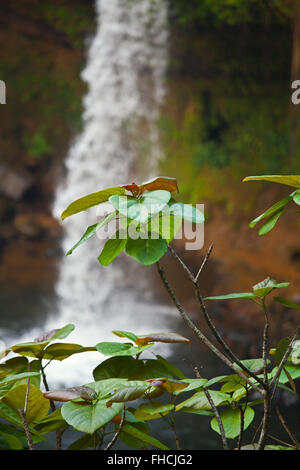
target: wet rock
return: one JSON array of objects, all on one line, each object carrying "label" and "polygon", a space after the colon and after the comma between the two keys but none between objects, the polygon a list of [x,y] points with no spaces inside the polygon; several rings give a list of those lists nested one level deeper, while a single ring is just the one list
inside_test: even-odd
[{"label": "wet rock", "polygon": [[0,197],[0,221],[2,222],[6,222],[12,219],[14,215],[15,210],[13,201],[5,197]]},{"label": "wet rock", "polygon": [[17,232],[22,234],[29,238],[39,238],[43,237],[48,238],[55,238],[59,236],[61,231],[60,227],[57,221],[50,215],[41,213],[37,213],[25,212],[17,215],[14,220],[13,225]]},{"label": "wet rock", "polygon": [[29,189],[33,182],[33,178],[29,173],[24,170],[19,170],[13,169],[5,165],[0,165],[0,192],[4,195],[12,199],[16,200],[20,200],[25,191]]},{"label": "wet rock", "polygon": [[39,237],[44,234],[42,229],[31,214],[19,214],[15,217],[14,222],[14,226],[17,231],[23,235],[30,238],[35,238]]}]

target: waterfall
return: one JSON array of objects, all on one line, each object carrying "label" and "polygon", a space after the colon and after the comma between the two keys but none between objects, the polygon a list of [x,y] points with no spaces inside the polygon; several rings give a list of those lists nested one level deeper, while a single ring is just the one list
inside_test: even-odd
[{"label": "waterfall", "polygon": [[[66,162],[66,175],[64,183],[58,187],[52,213],[58,218],[62,212],[74,199],[107,187],[134,181],[138,175],[138,162],[143,161],[143,180],[155,175],[155,168],[160,155],[156,123],[165,92],[164,85],[167,62],[167,5],[165,0],[98,0],[96,4],[97,14],[97,30],[89,48],[87,64],[81,76],[88,85],[88,91],[84,101],[83,130],[70,149]],[[170,309],[154,302],[147,278],[147,268],[142,267],[122,253],[109,267],[102,267],[97,259],[104,242],[95,237],[81,245],[72,255],[62,259],[56,288],[59,300],[58,312],[53,312],[47,322],[46,329],[56,328],[68,323],[75,323],[76,329],[69,340],[88,346],[114,338],[110,331],[117,329],[144,333],[165,330]],[[50,365],[49,373],[54,382],[62,382],[75,385],[91,380],[91,365],[99,363],[101,359],[100,353],[90,353],[67,359],[67,363]],[[87,227],[97,221],[97,211],[92,207],[89,211],[71,217],[64,222],[65,234],[62,244],[64,253],[79,239]]]}]

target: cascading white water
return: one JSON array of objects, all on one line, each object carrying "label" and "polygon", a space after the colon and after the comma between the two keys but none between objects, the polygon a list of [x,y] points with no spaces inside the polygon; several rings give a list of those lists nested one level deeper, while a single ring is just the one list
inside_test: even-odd
[{"label": "cascading white water", "polygon": [[[97,31],[89,49],[87,65],[82,75],[90,88],[84,100],[84,130],[71,148],[66,161],[67,173],[63,186],[58,187],[53,212],[57,218],[68,204],[79,197],[103,188],[133,181],[136,177],[136,163],[141,157],[141,148],[147,152],[147,174],[143,174],[143,178],[153,175],[159,154],[159,146],[155,124],[164,95],[164,83],[167,61],[167,0],[97,0]],[[111,266],[104,268],[97,261],[103,242],[96,238],[82,245],[70,256],[62,260],[57,285],[59,300],[58,312],[50,316],[45,329],[48,330],[72,322],[77,328],[69,339],[84,345],[91,345],[112,338],[112,329],[122,329],[142,333],[165,330],[170,309],[154,303],[146,278],[148,268],[141,268],[131,259],[122,254]],[[71,384],[81,384],[91,379],[90,366],[100,361],[99,353],[75,356],[59,366],[56,361],[55,368],[49,368],[50,381]],[[64,253],[79,239],[86,228],[97,220],[95,207],[85,213],[77,214],[64,222],[65,232],[63,247]]]}]

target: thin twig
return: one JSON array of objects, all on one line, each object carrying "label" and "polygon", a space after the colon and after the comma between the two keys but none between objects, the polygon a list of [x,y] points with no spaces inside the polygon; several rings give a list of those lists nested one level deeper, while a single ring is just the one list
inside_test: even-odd
[{"label": "thin twig", "polygon": [[204,334],[200,331],[192,321],[178,300],[166,278],[163,268],[160,266],[159,262],[156,263],[158,272],[165,287],[170,296],[174,303],[179,313],[185,322],[205,345],[216,355],[230,368],[237,374],[257,392],[261,395],[264,395],[264,390],[262,390],[249,380],[249,378],[239,369],[220,351],[216,348]]},{"label": "thin twig", "polygon": [[265,323],[263,337],[262,358],[263,356],[263,365],[264,381],[267,386],[268,384],[268,380],[267,359],[267,350],[268,336],[269,322],[266,309],[265,301],[264,298],[262,302],[263,312],[264,310]]},{"label": "thin twig", "polygon": [[[230,358],[234,362],[249,376],[253,378],[266,390],[266,386],[264,381],[244,365],[225,342],[221,336],[212,322],[207,310],[200,291],[200,288],[196,279],[197,279],[198,274],[195,278],[189,269],[171,246],[169,246],[169,250],[182,267],[187,273],[189,278],[193,284],[195,289],[196,295],[198,301],[204,317],[208,326],[216,339]],[[206,262],[210,253],[212,249],[213,245],[211,245],[209,250],[204,260],[200,269],[202,270],[205,262]]]},{"label": "thin twig", "polygon": [[240,431],[238,439],[237,448],[237,450],[240,450],[242,445],[242,441],[244,432],[244,414],[245,410],[240,405],[239,409],[240,413]]},{"label": "thin twig", "polygon": [[175,423],[175,417],[174,413],[172,414],[171,423],[170,423],[174,436],[177,450],[182,450],[177,432],[177,429]]},{"label": "thin twig", "polygon": [[[46,375],[44,369],[43,365],[42,367],[42,362],[40,359],[40,365],[42,376],[43,383],[46,391],[48,391],[50,390],[47,382]],[[50,406],[53,413],[56,409],[55,405],[53,401],[54,400],[50,400]]]},{"label": "thin twig", "polygon": [[242,404],[242,406],[239,406],[240,412],[240,421],[241,419],[240,427],[240,431],[238,439],[237,448],[237,450],[240,450],[242,445],[243,438],[244,432],[244,417],[245,411],[248,405],[248,387],[246,384],[245,388],[246,392],[245,403]]},{"label": "thin twig", "polygon": [[[288,443],[287,443],[268,433],[267,436],[269,438],[286,446],[288,446],[292,448],[294,448],[295,447]],[[256,425],[251,424],[250,427],[255,430],[255,436],[259,430],[259,427],[254,426]],[[252,443],[253,444],[254,444],[253,440]]]},{"label": "thin twig", "polygon": [[259,439],[258,444],[258,450],[264,450],[265,445],[268,432],[269,423],[270,411],[271,397],[269,391],[266,391],[264,395],[264,411],[262,424],[262,428]]},{"label": "thin twig", "polygon": [[194,281],[196,284],[202,271],[210,255],[213,248],[213,243],[212,243],[209,248],[205,257],[203,261],[195,278],[194,277]]},{"label": "thin twig", "polygon": [[117,431],[110,442],[106,447],[104,450],[109,450],[114,444],[117,440],[121,432],[125,419],[125,403],[124,405],[122,415],[122,416],[119,427]]},{"label": "thin twig", "polygon": [[[216,419],[219,426],[219,428],[221,436],[223,448],[225,450],[229,450],[228,442],[227,441],[223,424],[218,410],[208,390],[209,389],[203,388],[204,393],[211,407]],[[193,366],[194,373],[197,378],[201,378],[201,375],[197,366]]]},{"label": "thin twig", "polygon": [[275,408],[278,417],[283,427],[289,436],[291,440],[296,447],[298,450],[300,446],[300,445],[292,431],[289,428],[287,424],[278,407],[277,405]]},{"label": "thin twig", "polygon": [[19,408],[21,409],[18,409],[18,412],[21,418],[25,432],[28,444],[29,451],[30,450],[34,450],[33,442],[32,438],[27,421],[26,420],[25,414],[23,409]]}]

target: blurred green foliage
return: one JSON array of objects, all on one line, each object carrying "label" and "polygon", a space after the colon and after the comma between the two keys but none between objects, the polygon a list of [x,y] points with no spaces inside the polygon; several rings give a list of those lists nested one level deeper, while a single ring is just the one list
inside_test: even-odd
[{"label": "blurred green foliage", "polygon": [[27,158],[50,156],[54,161],[64,157],[72,136],[81,128],[82,98],[86,88],[80,77],[80,70],[84,67],[86,47],[85,42],[88,35],[93,33],[95,16],[93,2],[89,0],[85,2],[68,0],[54,1],[13,0],[9,7],[1,6],[1,23],[0,40],[5,46],[2,51],[0,63],[1,69],[1,79],[5,81],[7,86],[7,103],[0,137],[5,149],[4,156],[11,163],[20,163],[23,155]]},{"label": "blurred green foliage", "polygon": [[[162,162],[162,170],[184,181],[189,181],[189,185],[181,185],[182,195],[190,200],[209,199],[224,204],[231,209],[233,199],[237,200],[234,191],[245,191],[245,210],[249,209],[255,198],[241,183],[242,177],[255,169],[257,174],[286,172],[290,164],[289,153],[290,126],[289,121],[290,89],[290,65],[292,45],[290,19],[292,2],[269,2],[234,0],[219,1],[215,0],[175,0],[172,4],[171,58],[168,86],[168,97],[159,124],[166,161]],[[294,159],[294,171],[300,171],[299,149]]]}]

